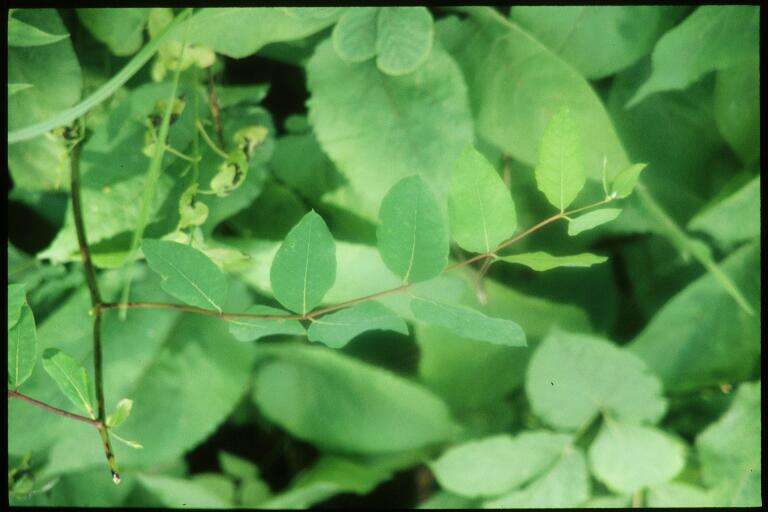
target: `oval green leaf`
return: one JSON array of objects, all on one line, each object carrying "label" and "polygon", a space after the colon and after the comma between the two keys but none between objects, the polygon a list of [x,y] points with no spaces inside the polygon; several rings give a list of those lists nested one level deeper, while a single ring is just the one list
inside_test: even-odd
[{"label": "oval green leaf", "polygon": [[78,362],[68,355],[56,349],[48,349],[43,353],[42,360],[44,369],[55,382],[66,397],[77,407],[87,413],[90,418],[95,419],[93,395],[87,372]]},{"label": "oval green leaf", "polygon": [[404,320],[388,309],[377,302],[369,301],[354,306],[313,320],[308,330],[308,337],[310,341],[322,343],[332,348],[342,348],[354,338],[364,332],[371,330],[388,330],[408,335],[408,328]]},{"label": "oval green leaf", "polygon": [[451,234],[458,245],[467,251],[480,253],[491,251],[501,242],[512,235],[517,227],[517,218],[514,204],[508,189],[494,168],[480,152],[470,146],[461,155],[452,173],[448,205]]},{"label": "oval green leaf", "polygon": [[163,279],[161,285],[164,291],[176,298],[190,305],[207,309],[213,309],[219,312],[223,312],[223,305],[227,295],[227,282],[226,277],[218,267],[202,252],[189,246],[175,242],[149,239],[143,239],[141,247],[151,269],[159,274]]},{"label": "oval green leaf", "polygon": [[568,108],[563,108],[553,116],[544,131],[540,145],[539,158],[535,171],[535,175],[538,188],[546,197],[549,202],[561,211],[571,204],[584,185],[586,180],[584,169],[582,150],[578,127]]},{"label": "oval green leaf", "polygon": [[433,325],[445,328],[462,337],[484,341],[495,344],[516,347],[526,346],[526,335],[518,324],[509,320],[489,317],[480,312],[464,306],[451,305],[420,297],[414,297],[410,304],[411,309],[417,320]]},{"label": "oval green leaf", "polygon": [[449,247],[448,232],[443,213],[434,195],[421,177],[416,175],[401,179],[387,194],[382,202],[379,215],[381,223],[377,230],[378,247],[383,261],[391,271],[403,278],[404,283],[413,283],[428,280],[440,274],[447,263]]},{"label": "oval green leaf", "polygon": [[278,250],[272,263],[270,271],[270,280],[275,297],[284,306],[290,310],[303,315],[309,312],[318,305],[335,281],[336,269],[335,243],[323,219],[314,210],[307,213],[291,230]]}]

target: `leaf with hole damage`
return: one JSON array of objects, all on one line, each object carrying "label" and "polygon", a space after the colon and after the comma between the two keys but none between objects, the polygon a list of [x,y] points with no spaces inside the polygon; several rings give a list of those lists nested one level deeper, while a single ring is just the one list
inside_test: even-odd
[{"label": "leaf with hole damage", "polygon": [[413,283],[428,280],[440,274],[447,263],[449,246],[448,232],[443,212],[437,200],[427,184],[420,176],[414,175],[401,180],[391,188],[382,202],[379,215],[381,223],[377,230],[378,248],[384,262],[390,270],[402,278],[404,283]]},{"label": "leaf with hole damage", "polygon": [[332,236],[322,218],[315,211],[310,211],[293,227],[276,253],[270,269],[270,281],[276,299],[284,306],[290,310],[303,315],[309,312],[317,306],[334,283],[336,275],[336,263],[335,244]]},{"label": "leaf with hole damage", "polygon": [[73,358],[57,349],[47,349],[43,354],[42,359],[44,368],[49,375],[56,383],[64,395],[77,407],[86,413],[91,418],[95,419],[93,394],[87,371]]},{"label": "leaf with hole damage", "polygon": [[342,348],[354,338],[364,332],[372,330],[386,330],[408,335],[408,328],[404,320],[378,302],[371,301],[362,303],[340,311],[322,316],[314,320],[308,330],[309,341],[320,342],[332,348]]},{"label": "leaf with hole damage", "polygon": [[[240,341],[248,342],[256,340],[266,336],[276,335],[280,334],[285,335],[304,335],[305,331],[301,323],[296,320],[266,319],[240,317],[242,318],[232,318],[227,320],[229,331],[232,335]],[[279,309],[261,305],[254,305],[245,310],[245,313],[252,314],[275,316],[285,316],[289,313]]]},{"label": "leaf with hole damage", "polygon": [[462,153],[453,170],[448,201],[448,206],[451,234],[456,243],[467,251],[482,253],[491,251],[501,242],[511,236],[517,228],[517,220],[515,206],[508,189],[494,168],[480,152],[470,146]]},{"label": "leaf with hole damage", "polygon": [[526,346],[526,337],[521,327],[510,320],[489,317],[478,311],[464,306],[451,305],[420,297],[413,297],[410,306],[417,320],[427,324],[442,327],[460,336],[489,342],[495,344],[516,347]]},{"label": "leaf with hole damage", "polygon": [[227,293],[227,283],[225,275],[205,254],[191,246],[169,241],[143,239],[141,246],[150,268],[163,278],[161,286],[169,294],[187,304],[206,309],[213,309],[221,313]]}]

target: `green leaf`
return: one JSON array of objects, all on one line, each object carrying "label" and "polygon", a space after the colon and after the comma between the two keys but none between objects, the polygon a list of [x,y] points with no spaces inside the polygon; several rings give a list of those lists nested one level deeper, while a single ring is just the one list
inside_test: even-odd
[{"label": "green leaf", "polygon": [[617,208],[602,208],[590,212],[573,219],[569,221],[568,228],[568,232],[569,236],[575,236],[585,231],[590,230],[596,227],[616,219],[621,214],[622,210]]},{"label": "green leaf", "polygon": [[127,56],[136,52],[141,48],[143,41],[143,31],[149,15],[149,8],[123,8],[119,10],[112,8],[88,8],[76,10],[78,17],[82,23],[96,39],[106,44],[112,53],[118,56]]},{"label": "green leaf", "polygon": [[646,168],[647,164],[639,163],[631,166],[618,173],[611,184],[611,195],[615,194],[616,198],[624,198],[630,195],[634,190],[637,184],[641,172]]},{"label": "green leaf", "polygon": [[670,508],[693,507],[709,508],[715,506],[713,498],[710,492],[700,487],[681,482],[674,481],[654,486],[649,489],[646,497],[647,506],[657,508]]},{"label": "green leaf", "polygon": [[483,508],[569,508],[581,504],[589,498],[590,489],[589,478],[584,455],[580,449],[572,448],[566,450],[562,456],[546,474],[523,489],[515,491],[494,500],[487,501],[483,504]]},{"label": "green leaf", "polygon": [[238,59],[251,55],[270,43],[296,40],[304,38],[333,24],[341,13],[340,9],[329,9],[327,16],[310,16],[304,8],[273,7],[265,8],[203,8],[189,19],[189,28],[180,30],[177,34],[177,39],[188,29],[189,43],[202,45],[210,48],[216,52]]},{"label": "green leaf", "polygon": [[411,73],[426,61],[432,48],[433,36],[433,22],[432,15],[426,7],[382,7],[379,13],[377,21],[376,46],[377,56],[376,65],[383,72],[390,75],[402,75]]},{"label": "green leaf", "polygon": [[9,295],[9,315],[8,346],[8,384],[10,388],[16,389],[28,379],[32,374],[37,357],[37,335],[34,317],[31,308],[24,302],[18,310],[18,317],[12,326],[10,320],[11,297]]},{"label": "green leaf", "polygon": [[381,223],[377,230],[378,246],[382,259],[390,270],[402,278],[404,283],[413,283],[428,280],[440,274],[447,264],[449,247],[448,231],[442,209],[426,182],[418,174],[403,179],[393,186],[382,201],[379,215]]},{"label": "green leaf", "polygon": [[696,443],[704,481],[709,485],[719,487],[715,494],[717,506],[761,506],[761,397],[760,382],[743,383],[738,389],[736,396],[725,414],[699,434]]},{"label": "green leaf", "polygon": [[517,228],[517,218],[514,203],[506,186],[494,168],[480,152],[470,146],[462,154],[453,169],[448,204],[451,234],[456,243],[464,249],[471,252],[490,252],[501,242],[511,236]]},{"label": "green leaf", "polygon": [[449,491],[470,498],[499,496],[535,478],[545,471],[558,459],[571,441],[571,436],[543,431],[528,431],[514,437],[506,434],[502,434],[453,446],[432,463],[430,467],[441,487]]},{"label": "green leaf", "polygon": [[8,97],[15,95],[17,93],[29,88],[34,87],[32,84],[24,83],[8,83]]},{"label": "green leaf", "polygon": [[[723,289],[712,275],[706,275],[697,279],[669,300],[630,344],[629,349],[643,359],[646,363],[664,382],[665,389],[675,391],[692,390],[721,383],[725,380],[733,382],[751,378],[760,361],[760,315],[750,315],[741,309]],[[759,309],[760,299],[759,273],[760,269],[760,246],[756,243],[747,245],[731,254],[722,264],[722,269],[744,292],[749,301]]]},{"label": "green leaf", "polygon": [[730,247],[739,242],[758,238],[760,234],[760,208],[761,204],[760,191],[760,176],[757,176],[740,189],[699,212],[688,222],[688,229],[706,233],[724,247]]},{"label": "green leaf", "polygon": [[143,449],[144,447],[143,445],[135,441],[129,440],[119,436],[116,432],[112,431],[110,434],[113,438],[126,445],[133,449]]},{"label": "green leaf", "polygon": [[269,83],[261,84],[237,85],[218,85],[216,90],[219,107],[223,109],[242,103],[256,104],[261,102],[268,94],[270,87]]},{"label": "green leaf", "polygon": [[42,359],[44,368],[49,375],[56,383],[64,395],[77,407],[86,412],[89,417],[95,419],[93,395],[87,372],[75,359],[56,349],[49,348],[43,352]]},{"label": "green leaf", "polygon": [[525,334],[519,325],[509,320],[489,317],[478,311],[462,306],[450,305],[419,297],[414,297],[411,301],[411,308],[417,320],[433,325],[442,327],[460,336],[489,342],[495,344],[516,347],[526,346],[526,339]]},{"label": "green leaf", "polygon": [[9,330],[16,325],[22,314],[22,308],[26,303],[26,297],[25,284],[21,283],[22,284],[9,284],[8,287],[7,297],[8,303],[8,328]]},{"label": "green leaf", "polygon": [[207,309],[213,309],[219,312],[223,312],[223,305],[227,292],[227,283],[226,278],[219,268],[203,253],[187,245],[161,240],[143,239],[141,245],[142,251],[147,260],[149,267],[163,278],[162,285],[163,290],[174,297],[190,305]]},{"label": "green leaf", "polygon": [[645,364],[633,354],[597,337],[554,331],[542,343],[535,352],[529,365],[526,377],[526,391],[533,411],[548,423],[559,428],[571,430],[582,427],[589,422],[600,412],[606,412],[627,423],[656,422],[665,414],[667,404],[661,394],[661,384],[655,376],[649,373]]},{"label": "green leaf", "polygon": [[433,394],[418,385],[384,370],[355,360],[336,351],[317,347],[283,345],[260,349],[277,358],[261,366],[257,373],[253,398],[265,416],[298,438],[312,443],[324,449],[365,454],[387,453],[418,448],[447,440],[453,435],[454,427],[445,404]]},{"label": "green leaf", "polygon": [[651,51],[658,35],[664,30],[665,7],[632,5],[617,6],[593,5],[567,6],[513,6],[510,13],[511,19],[530,32],[588,79],[597,79],[611,75],[628,66]]},{"label": "green leaf", "polygon": [[130,415],[133,404],[133,400],[125,398],[118,402],[114,413],[107,415],[106,421],[106,425],[111,428],[121,425]]},{"label": "green leaf", "polygon": [[24,22],[14,17],[8,17],[8,45],[12,47],[33,47],[47,45],[57,42],[69,37],[69,34],[52,34],[42,30],[33,25]]},{"label": "green leaf", "polygon": [[[453,18],[454,32],[442,31],[438,22],[438,36],[442,43],[458,62],[467,81],[478,136],[486,140],[505,153],[526,164],[535,166],[538,160],[541,139],[547,124],[561,106],[568,107],[582,140],[589,142],[583,148],[583,163],[590,178],[599,181],[603,162],[607,158],[609,179],[629,164],[627,157],[602,102],[591,85],[581,74],[551,51],[540,41],[517,24],[506,19],[494,9],[486,7],[466,8],[470,16],[459,22]],[[446,29],[452,24],[441,19]]]},{"label": "green leaf", "polygon": [[333,30],[332,37],[334,48],[338,54],[343,60],[353,63],[363,62],[375,56],[377,51],[376,47],[377,31],[377,21],[380,11],[379,7],[362,7],[347,10],[341,17]]},{"label": "green leaf", "polygon": [[[415,333],[420,355],[419,360],[419,379],[440,395],[451,405],[452,410],[467,414],[476,413],[486,416],[486,411],[496,411],[500,402],[523,383],[526,369],[531,350],[519,350],[459,336],[445,329],[417,323]],[[579,308],[524,294],[490,279],[485,279],[484,285],[487,296],[487,304],[481,307],[474,296],[464,304],[474,307],[480,307],[483,312],[490,316],[510,319],[514,317],[524,330],[529,345],[539,340],[555,325],[572,330],[588,332],[592,329],[586,313]],[[464,293],[468,296],[472,293],[467,289]]]},{"label": "green leaf", "polygon": [[[402,462],[396,460],[392,461],[385,458],[370,459],[362,462],[357,460],[330,455],[325,455],[312,467],[298,475],[286,490],[259,504],[259,508],[274,509],[304,509],[338,494],[345,493],[366,494],[372,491],[376,486],[390,478],[395,470],[402,469]],[[412,462],[406,457],[405,462]]]},{"label": "green leaf", "polygon": [[540,145],[539,159],[535,170],[535,174],[538,188],[545,195],[549,202],[561,211],[565,210],[572,202],[583,187],[586,180],[585,176],[579,128],[571,114],[569,109],[563,108],[551,118],[543,134]]},{"label": "green leaf", "polygon": [[[280,320],[249,318],[236,318],[227,320],[229,331],[237,340],[247,342],[254,341],[263,337],[280,334],[287,335],[305,335],[305,330],[301,323],[295,320]],[[245,313],[264,315],[276,315],[280,316],[289,314],[283,310],[261,305],[254,305],[245,310]]]},{"label": "green leaf", "polygon": [[334,283],[336,275],[336,260],[334,240],[322,218],[313,210],[306,214],[297,225],[291,229],[275,256],[270,269],[270,280],[275,297],[285,307],[302,315],[307,313],[317,306]]},{"label": "green leaf", "polygon": [[234,505],[223,498],[206,486],[198,482],[191,480],[161,475],[154,475],[146,473],[142,473],[136,476],[140,484],[148,491],[158,498],[163,506],[177,508],[230,508]]},{"label": "green leaf", "polygon": [[590,253],[583,253],[575,255],[563,256],[556,256],[540,251],[520,254],[500,257],[501,260],[511,263],[515,263],[524,265],[536,271],[544,271],[562,267],[587,267],[607,261],[607,257],[598,256]]},{"label": "green leaf", "polygon": [[[374,220],[383,197],[398,180],[418,172],[440,194],[447,192],[450,176],[446,169],[451,169],[464,147],[472,142],[472,125],[464,81],[461,72],[452,59],[436,45],[425,63],[413,73],[397,77],[382,74],[373,61],[350,65],[337,56],[329,40],[320,44],[306,66],[308,85],[311,95],[308,102],[309,118],[321,147],[349,181],[348,189],[350,209]],[[341,83],[346,84],[343,89],[337,86]]]},{"label": "green leaf", "polygon": [[592,473],[611,490],[620,494],[632,494],[640,490],[670,481],[682,470],[685,463],[686,451],[682,442],[655,428],[617,422],[607,417],[597,437],[591,445],[589,451],[589,462]]},{"label": "green leaf", "polygon": [[322,343],[332,348],[342,348],[354,338],[365,331],[374,330],[388,330],[408,335],[408,327],[402,319],[376,301],[368,301],[313,320],[308,330],[308,337],[310,341]]},{"label": "green leaf", "polygon": [[259,471],[257,466],[249,460],[236,456],[224,451],[219,451],[218,456],[219,466],[224,473],[232,477],[243,481],[256,478],[259,476]]},{"label": "green leaf", "polygon": [[720,132],[742,161],[746,164],[753,162],[759,157],[760,147],[760,121],[759,110],[760,98],[759,94],[760,88],[759,65],[758,58],[717,72],[714,96],[714,115]]},{"label": "green leaf", "polygon": [[[759,10],[758,6],[736,5],[706,5],[698,8],[680,24],[665,34],[656,45],[653,52],[653,73],[626,106],[633,106],[651,94],[672,89],[683,89],[711,71],[724,69],[740,63],[757,55],[759,47]],[[693,47],[698,49],[693,55],[688,50]]]}]

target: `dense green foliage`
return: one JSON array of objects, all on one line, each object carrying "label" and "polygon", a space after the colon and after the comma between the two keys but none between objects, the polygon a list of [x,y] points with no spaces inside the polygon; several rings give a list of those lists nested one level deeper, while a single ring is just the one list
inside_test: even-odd
[{"label": "dense green foliage", "polygon": [[[8,244],[8,482],[12,505],[249,508],[301,508],[323,504],[445,508],[687,506],[752,506],[761,505],[759,8],[754,6],[525,6],[501,8],[355,7],[11,9],[8,21],[8,153],[10,233]],[[106,465],[123,480],[113,486]]]}]

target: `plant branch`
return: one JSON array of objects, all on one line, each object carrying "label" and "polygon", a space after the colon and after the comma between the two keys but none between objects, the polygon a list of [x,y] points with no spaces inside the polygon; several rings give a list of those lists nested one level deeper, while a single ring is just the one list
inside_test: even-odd
[{"label": "plant branch", "polygon": [[225,159],[230,157],[212,141],[199,119],[196,123],[197,128],[202,135],[205,141],[211,148],[215,152],[220,156]]},{"label": "plant branch", "polygon": [[93,327],[94,376],[98,413],[96,426],[99,432],[105,452],[109,468],[112,474],[113,480],[116,484],[120,482],[120,476],[116,469],[116,464],[109,440],[108,430],[105,426],[106,412],[103,379],[103,362],[101,336],[101,307],[102,301],[97,282],[95,270],[91,260],[90,252],[82,213],[80,193],[80,151],[79,144],[75,143],[70,152],[71,166],[71,186],[72,208],[77,237],[91,298],[92,312],[94,318]]},{"label": "plant branch", "polygon": [[[413,283],[406,283],[393,288],[329,306],[301,315],[297,314],[287,315],[269,315],[246,313],[231,313],[180,304],[149,302],[119,303],[103,303],[99,305],[99,310],[117,309],[121,310],[134,309],[166,309],[197,314],[219,318],[225,320],[232,320],[240,318],[246,318],[266,320],[313,320],[319,316],[365,302],[404,291],[411,287]],[[480,276],[484,274],[497,256],[498,251],[520,240],[550,224],[571,214],[601,205],[613,200],[615,198],[607,198],[596,203],[568,212],[561,212],[546,219],[501,243],[494,249],[448,266],[444,269],[443,273],[468,266],[475,262],[491,258],[481,267]]]},{"label": "plant branch", "polygon": [[72,413],[59,408],[55,407],[13,390],[8,390],[7,393],[8,398],[12,398],[22,400],[48,412],[61,416],[77,421],[89,424],[97,428],[104,426],[101,421],[84,416]]},{"label": "plant branch", "polygon": [[221,113],[216,92],[214,78],[210,68],[207,68],[207,75],[209,83],[209,94],[210,108],[214,123],[215,130],[219,144],[222,149],[226,150],[226,146],[224,138],[221,117]]}]

